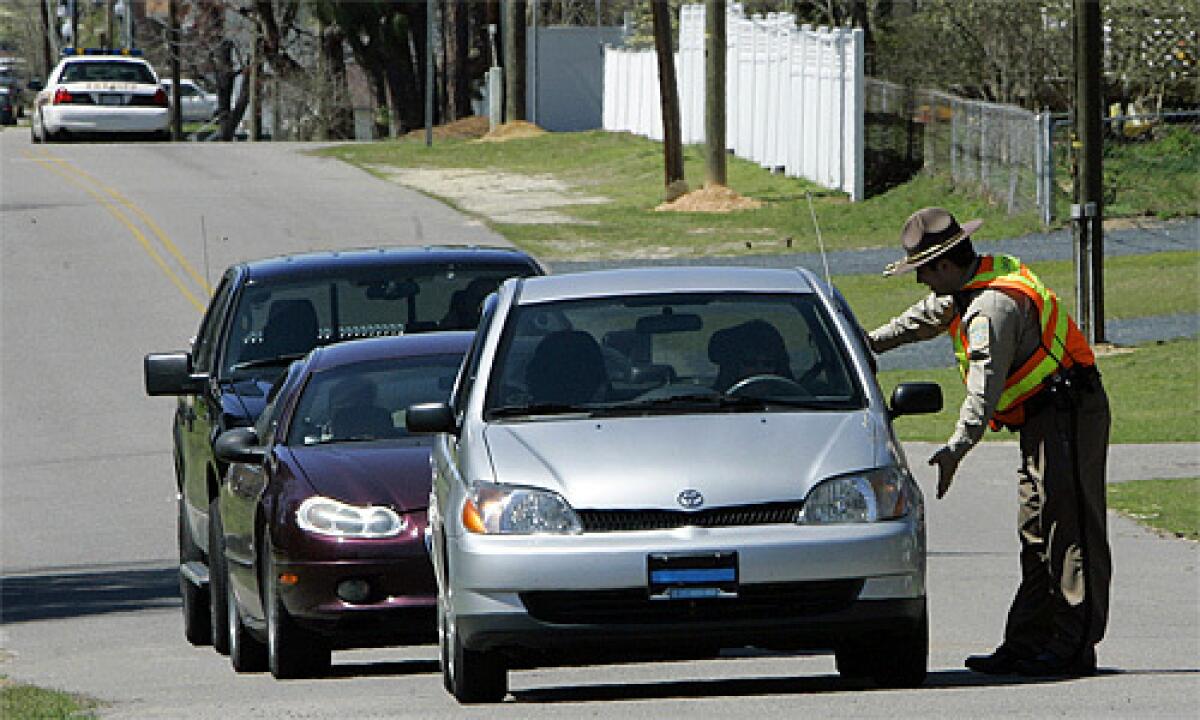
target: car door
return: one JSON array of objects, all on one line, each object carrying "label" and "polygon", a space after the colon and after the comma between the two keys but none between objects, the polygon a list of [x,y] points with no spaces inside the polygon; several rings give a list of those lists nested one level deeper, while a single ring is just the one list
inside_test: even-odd
[{"label": "car door", "polygon": [[176,447],[181,449],[181,457],[177,459],[181,473],[180,490],[184,498],[190,527],[197,542],[202,547],[207,544],[207,512],[210,499],[210,478],[215,490],[216,470],[211,444],[220,421],[221,387],[216,381],[216,358],[227,321],[236,282],[236,274],[231,271],[221,281],[205,315],[192,349],[192,373],[208,375],[199,394],[180,396],[177,414]]},{"label": "car door", "polygon": [[272,396],[254,426],[261,446],[268,450],[264,464],[237,463],[230,465],[221,483],[219,503],[229,577],[229,581],[242,606],[253,616],[261,617],[255,561],[257,552],[256,517],[261,499],[269,484],[273,481],[278,464],[277,451],[283,440],[277,436],[280,419],[293,401],[297,388],[305,374],[305,363],[299,362],[293,364],[272,390]]},{"label": "car door", "polygon": [[[442,522],[442,509],[451,507],[455,500],[456,490],[465,486],[460,463],[462,438],[444,433],[435,440],[432,456],[432,485],[429,510],[430,548],[436,576],[445,579],[445,528]],[[464,425],[467,404],[475,386],[490,328],[495,318],[498,303],[496,295],[490,295],[484,305],[478,329],[460,370],[449,404],[461,429]]]}]

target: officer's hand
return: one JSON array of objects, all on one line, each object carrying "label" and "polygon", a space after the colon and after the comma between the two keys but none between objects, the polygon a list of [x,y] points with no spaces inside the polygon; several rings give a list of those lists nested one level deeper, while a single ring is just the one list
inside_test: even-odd
[{"label": "officer's hand", "polygon": [[929,459],[928,464],[938,466],[938,484],[936,497],[940,499],[945,495],[951,484],[960,461],[950,448],[942,446]]}]

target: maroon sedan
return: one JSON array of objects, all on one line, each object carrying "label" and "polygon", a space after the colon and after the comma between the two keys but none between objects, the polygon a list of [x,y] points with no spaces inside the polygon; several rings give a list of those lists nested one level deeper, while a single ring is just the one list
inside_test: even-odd
[{"label": "maroon sedan", "polygon": [[403,415],[409,404],[447,400],[473,332],[445,332],[351,341],[319,348],[293,364],[273,388],[269,403],[254,427],[231,429],[217,438],[216,453],[231,465],[219,489],[216,518],[210,524],[210,585],[214,646],[228,652],[238,672],[270,670],[276,678],[315,676],[329,670],[332,649],[433,641],[436,637],[436,584],[424,542],[430,486],[430,436],[408,436]]}]

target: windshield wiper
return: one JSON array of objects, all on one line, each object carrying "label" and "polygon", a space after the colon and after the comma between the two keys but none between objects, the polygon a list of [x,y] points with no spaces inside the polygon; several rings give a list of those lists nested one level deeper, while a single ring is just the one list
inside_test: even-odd
[{"label": "windshield wiper", "polygon": [[302,353],[293,353],[244,361],[234,364],[230,369],[237,370],[285,365],[302,358],[306,356],[306,352]]},{"label": "windshield wiper", "polygon": [[820,401],[782,398],[764,398],[744,396],[735,396],[714,393],[710,395],[688,394],[634,401],[598,408],[599,413],[613,413],[655,411],[677,411],[684,412],[700,410],[720,410],[731,409],[762,410],[774,406],[782,406],[790,408],[825,409],[829,405]]},{"label": "windshield wiper", "polygon": [[492,418],[499,418],[519,416],[579,413],[591,414],[595,408],[575,404],[559,403],[531,403],[518,405],[507,405],[494,408],[487,411],[487,415]]}]

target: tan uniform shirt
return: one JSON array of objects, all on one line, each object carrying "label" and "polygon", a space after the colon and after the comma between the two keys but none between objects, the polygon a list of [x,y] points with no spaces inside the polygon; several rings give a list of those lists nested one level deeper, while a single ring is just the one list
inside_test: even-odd
[{"label": "tan uniform shirt", "polygon": [[[966,380],[966,396],[962,404],[955,431],[946,444],[959,460],[980,440],[995,410],[1010,371],[1033,354],[1040,342],[1040,325],[1035,304],[1025,296],[1015,296],[987,288],[962,294],[959,301],[967,303],[962,322],[967,329],[969,365]],[[872,350],[881,353],[903,344],[932,338],[948,330],[955,313],[954,297],[930,294],[903,313],[870,333],[869,337]]]}]

